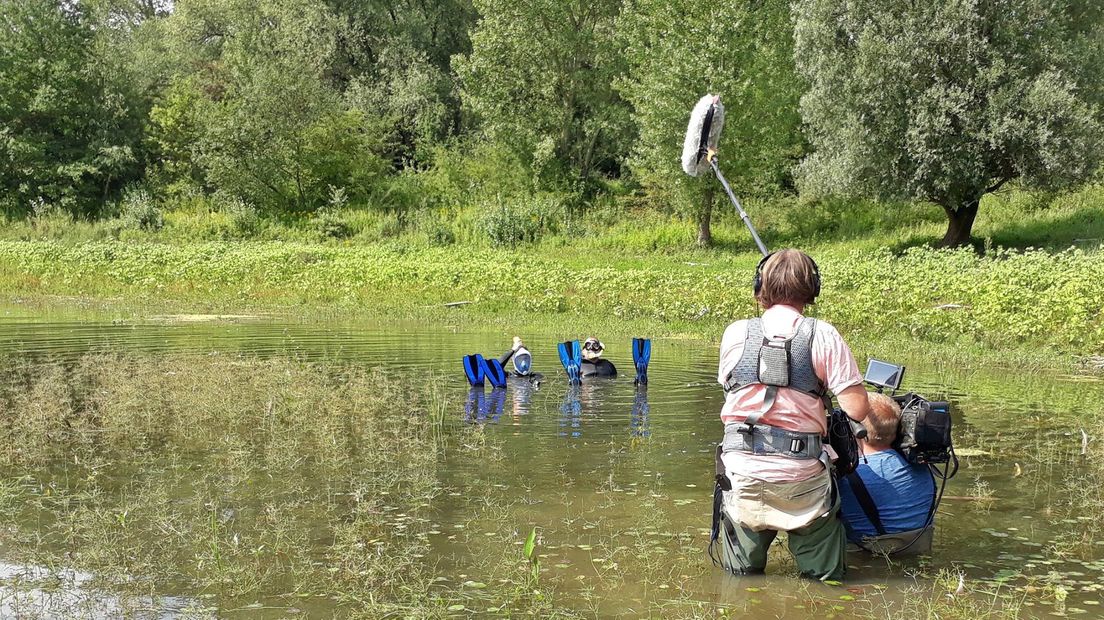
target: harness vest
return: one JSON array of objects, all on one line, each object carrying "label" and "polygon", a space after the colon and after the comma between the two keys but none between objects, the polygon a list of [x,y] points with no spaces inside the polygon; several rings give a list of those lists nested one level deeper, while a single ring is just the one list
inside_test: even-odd
[{"label": "harness vest", "polygon": [[761,384],[771,387],[786,387],[799,390],[821,398],[826,391],[814,369],[812,357],[812,343],[815,331],[816,319],[806,317],[801,320],[793,336],[783,340],[772,339],[765,336],[761,317],[748,320],[746,340],[741,358],[729,374],[723,386],[727,393],[752,384]]},{"label": "harness vest", "polygon": [[795,333],[789,338],[780,340],[768,338],[764,332],[761,317],[748,320],[746,339],[741,357],[722,386],[727,393],[754,384],[761,384],[767,387],[763,405],[760,409],[748,415],[743,422],[726,427],[726,436],[722,451],[743,451],[761,454],[779,454],[796,458],[823,458],[821,438],[818,434],[787,431],[757,422],[773,406],[779,389],[783,387],[803,391],[824,400],[828,393],[815,372],[812,357],[812,344],[817,319],[802,318]]}]

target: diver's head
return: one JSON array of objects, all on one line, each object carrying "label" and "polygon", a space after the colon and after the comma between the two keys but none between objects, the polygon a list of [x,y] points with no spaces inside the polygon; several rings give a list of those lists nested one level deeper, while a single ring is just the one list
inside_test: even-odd
[{"label": "diver's head", "polygon": [[517,374],[521,376],[528,376],[531,371],[532,358],[530,352],[522,346],[517,349],[517,350],[512,357],[512,363]]},{"label": "diver's head", "polygon": [[601,341],[594,337],[587,338],[582,347],[582,357],[588,361],[596,361],[600,359],[603,351],[604,351],[604,345]]}]

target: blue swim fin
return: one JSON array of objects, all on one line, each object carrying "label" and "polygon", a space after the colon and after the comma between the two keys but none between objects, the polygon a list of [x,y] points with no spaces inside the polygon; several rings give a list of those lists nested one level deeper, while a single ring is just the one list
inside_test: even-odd
[{"label": "blue swim fin", "polygon": [[478,354],[464,356],[462,360],[465,374],[471,386],[482,386],[484,383],[484,365],[482,362],[482,356]]},{"label": "blue swim fin", "polygon": [[637,375],[634,384],[639,385],[647,385],[648,379],[647,375],[648,365],[650,361],[651,347],[650,339],[642,338],[633,338],[632,345],[633,360]]},{"label": "blue swim fin", "polygon": [[578,340],[563,342],[558,345],[558,350],[561,362],[568,376],[569,384],[578,386],[581,382],[581,347]]},{"label": "blue swim fin", "polygon": [[483,373],[490,382],[494,388],[505,388],[507,385],[507,377],[501,362],[495,358],[484,358],[480,357]]}]

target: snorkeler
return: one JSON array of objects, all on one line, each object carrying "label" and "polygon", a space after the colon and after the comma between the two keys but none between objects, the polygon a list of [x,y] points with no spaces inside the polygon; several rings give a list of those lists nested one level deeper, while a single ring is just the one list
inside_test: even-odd
[{"label": "snorkeler", "polygon": [[[543,378],[543,374],[531,372],[532,358],[530,353],[524,346],[520,338],[515,336],[512,348],[498,358],[485,358],[479,353],[464,356],[462,360],[465,373],[470,385],[474,387],[482,386],[487,380],[497,389],[506,387],[508,378],[523,378],[533,385],[538,385]],[[513,373],[508,373],[505,369],[505,364],[512,359],[513,365]]]},{"label": "snorkeler", "polygon": [[515,378],[524,378],[530,383],[538,386],[543,379],[543,374],[532,372],[532,355],[524,345],[520,337],[514,335],[512,348],[503,354],[499,359],[499,363],[504,366],[508,361],[512,361],[513,367],[513,373],[510,375]]},{"label": "snorkeler", "polygon": [[[560,360],[568,376],[570,385],[579,385],[583,377],[611,378],[617,376],[617,370],[613,363],[601,357],[606,347],[597,337],[589,337],[581,346],[578,340],[562,342],[558,346]],[[651,352],[651,340],[644,338],[634,338],[632,344],[633,362],[637,373],[633,384],[640,386],[647,386],[647,370]]]},{"label": "snorkeler", "polygon": [[580,367],[580,377],[611,377],[616,376],[617,372],[616,368],[613,363],[608,360],[601,358],[605,348],[603,343],[595,337],[588,337],[582,346],[582,361]]}]

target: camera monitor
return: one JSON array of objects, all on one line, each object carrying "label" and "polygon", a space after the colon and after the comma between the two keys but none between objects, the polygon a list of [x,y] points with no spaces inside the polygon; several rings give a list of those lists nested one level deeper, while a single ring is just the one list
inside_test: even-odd
[{"label": "camera monitor", "polygon": [[894,391],[898,389],[902,381],[905,368],[897,365],[872,358],[870,357],[864,379],[865,382],[876,386],[888,388]]}]

